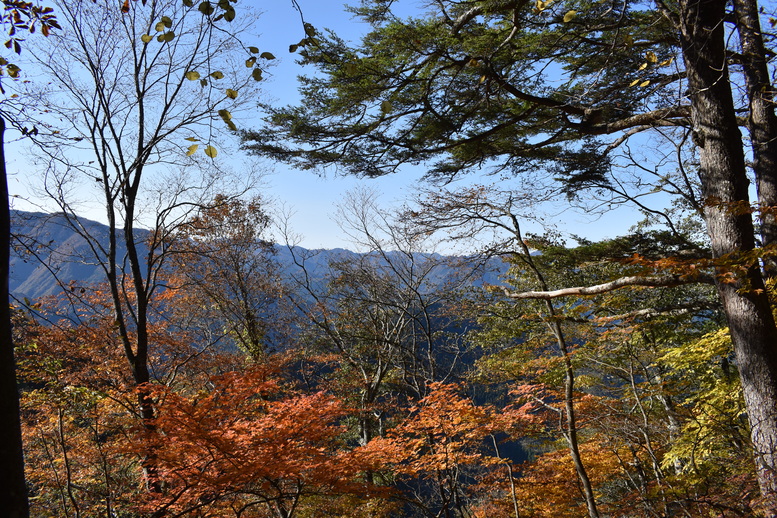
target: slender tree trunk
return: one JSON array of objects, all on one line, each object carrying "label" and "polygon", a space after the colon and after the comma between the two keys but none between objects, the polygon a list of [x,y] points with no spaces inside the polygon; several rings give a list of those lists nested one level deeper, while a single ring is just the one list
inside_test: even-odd
[{"label": "slender tree trunk", "polygon": [[[768,68],[764,43],[762,36],[757,2],[753,0],[733,0],[741,49],[742,62],[749,105],[748,130],[750,135],[757,192],[760,205],[765,208],[761,214],[761,237],[764,246],[777,243],[777,184],[777,118],[774,111],[774,96]],[[766,272],[770,277],[777,276],[777,261],[768,257],[765,261]]]},{"label": "slender tree trunk", "polygon": [[10,218],[6,163],[4,153],[4,133],[6,126],[5,119],[0,115],[0,204],[0,235],[2,239],[0,246],[0,390],[0,506],[5,517],[12,518],[25,518],[29,516],[29,507],[25,479],[19,401],[12,336],[12,330],[9,294]]},{"label": "slender tree trunk", "polygon": [[[755,244],[752,218],[747,211],[737,210],[749,205],[748,186],[741,135],[738,129],[728,75],[724,42],[724,20],[726,0],[681,0],[679,4],[681,41],[691,98],[692,120],[700,158],[700,177],[705,205],[704,214],[714,258],[754,249]],[[750,426],[759,482],[765,509],[777,510],[777,332],[759,267],[755,265],[732,280],[719,277],[717,288],[728,322],[738,364]],[[775,516],[775,511],[768,511],[768,516]]]},{"label": "slender tree trunk", "polygon": [[[571,354],[553,304],[552,300],[545,300],[548,316],[548,326],[556,341],[563,359],[565,371],[564,391],[565,417],[565,422],[562,428],[562,434],[567,442],[573,463],[582,487],[589,518],[600,518],[592,484],[589,477],[579,449],[579,444],[576,411],[574,401],[575,372],[571,359]],[[520,225],[515,215],[511,215],[516,242],[522,250],[521,258],[533,273],[541,290],[550,291],[549,287],[542,274],[534,262],[529,249],[522,237],[520,230]]]}]

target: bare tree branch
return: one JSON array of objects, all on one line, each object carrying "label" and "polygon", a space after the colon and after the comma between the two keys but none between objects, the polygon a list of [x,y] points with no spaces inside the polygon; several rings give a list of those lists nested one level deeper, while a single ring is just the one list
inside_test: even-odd
[{"label": "bare tree branch", "polygon": [[620,288],[632,286],[651,287],[673,287],[685,284],[703,283],[714,284],[714,277],[706,274],[697,274],[692,277],[681,275],[669,274],[656,276],[631,276],[619,278],[609,282],[593,286],[573,287],[556,290],[544,291],[513,292],[505,288],[504,293],[507,297],[518,300],[534,299],[539,300],[549,300],[561,297],[595,295],[613,291]]}]

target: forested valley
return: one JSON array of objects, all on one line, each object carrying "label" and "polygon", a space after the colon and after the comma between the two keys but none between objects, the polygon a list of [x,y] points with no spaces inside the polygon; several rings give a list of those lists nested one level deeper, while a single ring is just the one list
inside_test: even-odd
[{"label": "forested valley", "polygon": [[[155,0],[34,2],[3,0],[8,57],[0,58],[0,134],[25,140],[40,172],[39,193],[51,214],[11,211],[3,146],[0,274],[5,286],[0,319],[0,512],[16,517],[458,517],[777,517],[777,241],[777,119],[774,112],[775,5],[753,0],[430,0],[419,6],[391,0],[364,0],[349,11],[370,28],[359,42],[349,42],[306,17],[302,2],[291,1],[301,20],[284,44],[302,67],[299,104],[284,107],[264,100],[261,89],[280,53],[253,35],[262,22],[259,6],[230,1]],[[283,167],[373,178],[421,167],[426,180],[401,207],[385,208],[369,188],[345,193],[335,217],[358,252],[311,250],[296,246],[294,230],[262,192],[258,168],[224,159],[237,153]],[[628,233],[593,241],[565,227],[573,213],[604,216],[615,210],[634,218]],[[9,277],[34,270],[34,275],[9,292]],[[84,208],[97,206],[102,222],[87,220]],[[41,293],[26,297],[20,285]]]}]

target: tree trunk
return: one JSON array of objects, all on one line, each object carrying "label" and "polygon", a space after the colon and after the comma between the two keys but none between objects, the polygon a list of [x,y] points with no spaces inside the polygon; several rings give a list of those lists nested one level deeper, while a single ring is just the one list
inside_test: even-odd
[{"label": "tree trunk", "polygon": [[[690,92],[694,135],[699,150],[702,191],[705,202],[704,216],[714,257],[735,256],[738,252],[752,250],[755,245],[754,228],[751,215],[746,211],[736,210],[749,206],[748,185],[741,134],[738,129],[728,75],[723,28],[726,0],[681,0],[679,4],[681,41]],[[728,322],[738,364],[751,431],[759,482],[765,509],[777,509],[777,336],[777,332],[759,267],[754,265],[735,278],[718,277],[717,288]],[[718,274],[726,273],[720,267]]]},{"label": "tree trunk", "polygon": [[[575,373],[571,360],[571,354],[553,304],[552,300],[545,300],[548,316],[547,324],[558,345],[564,364],[564,386],[565,430],[562,426],[562,434],[567,442],[573,463],[582,487],[582,492],[585,499],[589,518],[600,518],[594,491],[579,449],[578,428],[574,398]],[[519,222],[515,216],[511,215],[516,244],[522,249],[521,258],[524,263],[533,273],[541,290],[548,292],[549,287],[542,273],[533,261],[531,253],[521,234]]]},{"label": "tree trunk", "polygon": [[10,518],[25,518],[29,516],[29,507],[25,479],[19,403],[13,345],[9,293],[10,214],[4,144],[5,119],[0,115],[0,204],[0,235],[2,239],[0,246],[0,405],[0,502],[4,515]]},{"label": "tree trunk", "polygon": [[[777,243],[777,203],[777,118],[774,111],[774,99],[760,23],[757,2],[753,0],[734,0],[734,9],[741,48],[742,62],[749,105],[748,130],[750,135],[753,158],[753,166],[759,203],[763,209],[760,217],[762,225],[761,232],[763,246]],[[768,257],[765,261],[766,272],[770,277],[777,276],[777,261]]]}]

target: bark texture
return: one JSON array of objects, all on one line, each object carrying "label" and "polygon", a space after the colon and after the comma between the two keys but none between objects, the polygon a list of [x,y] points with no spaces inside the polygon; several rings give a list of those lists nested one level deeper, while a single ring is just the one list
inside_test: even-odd
[{"label": "bark texture", "polygon": [[[750,214],[734,209],[750,202],[741,133],[738,128],[729,81],[724,40],[725,0],[681,0],[680,5],[680,31],[691,101],[694,136],[699,149],[701,190],[705,201],[704,215],[714,257],[732,256],[755,247],[755,231]],[[777,332],[759,267],[754,266],[730,282],[719,279],[716,283],[728,322],[738,364],[749,418],[760,487],[765,509],[777,509]],[[775,516],[775,511],[767,511],[768,516]]]},{"label": "bark texture", "polygon": [[[777,184],[777,118],[774,111],[774,96],[768,69],[765,47],[761,30],[758,6],[756,0],[734,0],[734,9],[741,49],[741,58],[749,104],[748,129],[752,145],[753,161],[752,165],[755,176],[758,201],[762,208],[761,219],[761,238],[764,246],[777,243]],[[777,262],[770,258],[766,263],[766,271],[769,276],[777,276]]]}]

